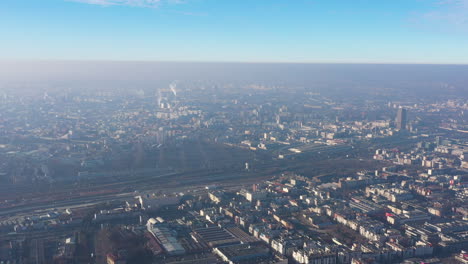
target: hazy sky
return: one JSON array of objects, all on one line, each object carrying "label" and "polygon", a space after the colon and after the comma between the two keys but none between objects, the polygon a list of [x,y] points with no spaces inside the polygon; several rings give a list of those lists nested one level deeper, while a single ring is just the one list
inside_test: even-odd
[{"label": "hazy sky", "polygon": [[172,61],[234,61],[257,62],[347,62],[410,63],[468,63],[468,0],[0,0],[0,59],[141,60]]}]

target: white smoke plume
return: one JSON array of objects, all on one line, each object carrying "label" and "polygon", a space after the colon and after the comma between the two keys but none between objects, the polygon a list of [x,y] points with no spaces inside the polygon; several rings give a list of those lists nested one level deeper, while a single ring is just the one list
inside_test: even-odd
[{"label": "white smoke plume", "polygon": [[171,83],[170,86],[170,90],[173,92],[174,96],[177,96],[177,89],[176,91],[178,81],[175,81]]}]

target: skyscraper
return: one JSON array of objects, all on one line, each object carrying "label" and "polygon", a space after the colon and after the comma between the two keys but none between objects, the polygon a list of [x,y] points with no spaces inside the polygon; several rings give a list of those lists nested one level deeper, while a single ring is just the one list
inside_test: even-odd
[{"label": "skyscraper", "polygon": [[407,117],[407,110],[404,108],[400,107],[398,110],[396,120],[396,128],[399,130],[404,130],[406,129]]}]

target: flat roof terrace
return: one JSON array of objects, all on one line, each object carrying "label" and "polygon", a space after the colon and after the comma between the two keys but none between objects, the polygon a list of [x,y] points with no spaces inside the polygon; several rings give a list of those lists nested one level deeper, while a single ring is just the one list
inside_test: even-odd
[{"label": "flat roof terrace", "polygon": [[237,244],[241,241],[232,234],[226,230],[222,228],[218,227],[209,227],[207,228],[203,228],[195,229],[192,235],[194,239],[200,242],[204,242],[210,246],[213,247],[224,245]]}]

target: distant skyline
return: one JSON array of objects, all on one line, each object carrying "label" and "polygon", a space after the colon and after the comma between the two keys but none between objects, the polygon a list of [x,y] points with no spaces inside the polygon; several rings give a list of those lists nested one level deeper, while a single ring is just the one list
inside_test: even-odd
[{"label": "distant skyline", "polygon": [[125,0],[0,0],[0,33],[2,37],[0,48],[0,60],[65,60],[162,61],[233,62],[349,63],[411,63],[434,64],[468,64],[468,0],[399,0],[389,1],[359,0],[351,1],[323,0]]}]

